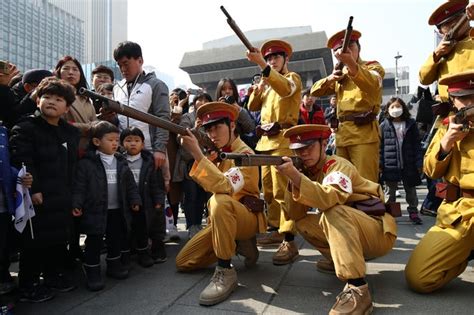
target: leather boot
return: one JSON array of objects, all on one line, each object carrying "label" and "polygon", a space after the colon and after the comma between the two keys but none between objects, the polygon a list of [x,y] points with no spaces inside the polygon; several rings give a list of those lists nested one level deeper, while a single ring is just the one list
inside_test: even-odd
[{"label": "leather boot", "polygon": [[324,273],[331,274],[335,275],[335,269],[334,262],[331,260],[326,259],[328,258],[323,258],[319,260],[318,260],[316,264],[317,270],[320,272]]},{"label": "leather boot", "polygon": [[227,299],[232,292],[238,285],[237,275],[234,268],[224,268],[217,266],[214,274],[209,285],[202,291],[200,295],[199,302],[202,305],[213,305],[221,302]]},{"label": "leather boot", "polygon": [[237,245],[236,249],[236,253],[245,257],[244,263],[247,268],[249,268],[255,266],[259,257],[259,252],[256,245],[256,238],[254,235],[254,237],[248,240],[240,240],[236,241]]},{"label": "leather boot", "polygon": [[299,256],[299,252],[297,247],[295,241],[283,241],[274,255],[272,259],[274,265],[284,265],[289,264],[295,261]]},{"label": "leather boot", "polygon": [[284,239],[284,235],[279,233],[277,232],[279,231],[272,231],[259,238],[257,241],[257,245],[263,247],[270,247],[275,246],[275,247],[281,244]]},{"label": "leather boot", "polygon": [[372,301],[370,293],[368,288],[368,284],[363,285],[358,287],[350,284],[346,284],[343,291],[337,296],[336,302],[333,306],[329,314],[332,315],[362,315],[371,314],[373,309]]},{"label": "leather boot", "polygon": [[84,264],[83,263],[83,268],[86,278],[87,284],[87,288],[91,291],[99,291],[103,289],[105,285],[104,284],[101,274],[101,268],[100,264],[92,266]]},{"label": "leather boot", "polygon": [[122,263],[120,257],[119,257],[111,259],[107,258],[106,260],[107,264],[107,268],[106,275],[109,277],[120,280],[125,279],[128,277],[129,271]]},{"label": "leather boot", "polygon": [[147,249],[146,248],[144,249],[137,250],[138,262],[139,265],[145,268],[146,268],[150,267],[154,265],[154,261],[152,258],[149,254]]},{"label": "leather boot", "polygon": [[127,269],[127,270],[131,270],[131,252],[129,251],[122,251],[121,254],[120,261],[123,267]]}]

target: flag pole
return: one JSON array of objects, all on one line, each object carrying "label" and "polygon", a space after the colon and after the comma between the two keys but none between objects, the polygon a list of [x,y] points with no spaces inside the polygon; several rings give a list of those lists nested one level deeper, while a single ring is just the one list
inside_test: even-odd
[{"label": "flag pole", "polygon": [[[24,209],[28,216],[28,218],[30,229],[31,236],[34,241],[34,233],[33,229],[32,220],[30,214],[30,209],[26,209],[26,203],[24,203]],[[24,172],[25,175],[26,173],[26,167],[24,163],[22,163],[22,168]],[[26,193],[29,193],[29,191],[27,188]],[[24,199],[25,201],[25,198]]]}]

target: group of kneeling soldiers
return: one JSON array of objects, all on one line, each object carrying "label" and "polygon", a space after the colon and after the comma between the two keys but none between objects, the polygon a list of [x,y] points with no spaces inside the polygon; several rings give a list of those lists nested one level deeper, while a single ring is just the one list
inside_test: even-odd
[{"label": "group of kneeling soldiers", "polygon": [[[384,71],[377,61],[363,61],[359,54],[361,33],[354,30],[347,53],[341,51],[344,32],[337,33],[328,40],[328,47],[332,49],[336,58],[345,65],[342,71],[335,70],[332,74],[314,84],[312,94],[316,96],[336,94],[338,101],[337,156],[326,156],[325,149],[331,130],[327,125],[296,125],[302,84],[298,74],[287,70],[292,51],[291,44],[281,40],[267,41],[259,50],[247,51],[247,59],[261,68],[263,80],[254,89],[249,102],[249,110],[261,110],[262,135],[256,149],[261,153],[284,156],[282,165],[262,167],[262,181],[264,197],[268,204],[267,216],[251,201],[259,198],[259,170],[255,167],[236,167],[233,161],[204,155],[195,136],[191,133],[181,136],[181,143],[196,159],[189,175],[206,190],[213,194],[208,203],[209,212],[208,225],[185,245],[176,258],[178,271],[188,271],[206,267],[217,262],[217,267],[209,285],[202,291],[199,300],[201,305],[213,305],[226,299],[237,286],[239,280],[230,259],[237,253],[245,257],[245,267],[256,265],[259,255],[255,234],[266,232],[267,224],[277,230],[269,234],[281,236],[281,244],[272,261],[278,265],[292,263],[298,256],[298,249],[294,241],[295,233],[299,233],[325,257],[317,263],[318,270],[334,274],[346,284],[329,314],[369,314],[373,308],[370,291],[365,280],[366,268],[365,260],[382,256],[390,251],[397,238],[397,223],[390,213],[384,211],[384,192],[377,182],[379,138],[376,116],[380,109],[381,94]],[[428,293],[440,288],[464,271],[474,248],[474,142],[472,121],[467,127],[455,122],[453,116],[449,116],[438,130],[425,155],[424,171],[430,178],[443,178],[450,192],[439,208],[436,223],[425,235],[412,253],[405,270],[407,284],[417,292]],[[427,84],[438,81],[440,94],[451,102],[455,111],[474,106],[474,42],[470,36],[469,19],[462,31],[458,32],[454,42],[442,41],[420,70],[420,81]],[[220,151],[245,154],[255,153],[234,133],[239,107],[213,101],[198,108],[197,114],[206,133]],[[474,6],[465,0],[453,0],[443,4],[432,13],[429,25],[436,25],[441,35],[447,34],[454,24],[465,15],[473,20]],[[288,156],[297,155],[304,163],[303,169],[297,169]]]}]

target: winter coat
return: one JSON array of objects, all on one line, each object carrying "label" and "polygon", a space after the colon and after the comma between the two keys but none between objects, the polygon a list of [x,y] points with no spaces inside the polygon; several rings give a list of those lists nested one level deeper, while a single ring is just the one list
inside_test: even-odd
[{"label": "winter coat", "polygon": [[[185,179],[191,180],[191,177],[189,176],[189,172],[193,164],[194,160],[191,154],[181,146],[178,143],[179,147],[176,156],[176,160],[173,174],[172,175],[172,182],[181,182]],[[196,111],[194,111],[183,115],[180,122],[180,126],[191,129],[194,127],[196,119]]]},{"label": "winter coat", "polygon": [[15,193],[16,183],[18,172],[15,168],[10,166],[10,159],[8,139],[8,132],[6,127],[0,125],[0,188],[2,189],[4,206],[10,214],[14,215],[15,211],[15,201],[14,197]]},{"label": "winter coat", "polygon": [[[106,173],[103,164],[99,155],[94,151],[88,150],[84,158],[79,161],[74,182],[74,188],[72,198],[72,207],[81,209],[83,213],[80,219],[80,232],[92,235],[100,235],[105,233],[107,223],[108,199],[107,190],[108,192]],[[115,156],[117,160],[117,180],[120,208],[124,215],[127,224],[127,228],[130,229],[131,219],[131,205],[142,205],[134,178],[125,158],[123,155],[116,153]]]},{"label": "winter coat", "polygon": [[153,154],[146,150],[142,150],[141,155],[143,163],[140,170],[140,174],[138,184],[138,189],[142,202],[142,206],[141,211],[145,211],[147,226],[151,223],[150,218],[156,204],[160,204],[164,207],[166,191],[165,190],[163,177],[161,169],[155,170]]},{"label": "winter coat", "polygon": [[301,103],[300,108],[299,115],[298,124],[325,124],[324,115],[323,111],[322,110],[319,106],[315,105],[313,105],[313,111],[308,111]]},{"label": "winter coat", "polygon": [[[421,169],[423,162],[423,158],[418,128],[414,119],[409,118],[406,122],[406,130],[402,146],[402,152],[399,152],[398,140],[394,126],[391,120],[385,119],[380,126],[381,132],[380,159],[380,166],[382,170],[382,180],[387,181],[402,181],[409,186],[416,186],[421,184],[419,168]],[[403,161],[403,170],[401,168]]]},{"label": "winter coat", "polygon": [[[145,112],[164,119],[170,120],[169,94],[167,85],[162,81],[157,78],[154,72],[146,73],[144,72],[139,75],[136,82],[129,93],[126,80],[124,79],[117,83],[114,87],[114,99],[122,104],[127,105],[140,111]],[[120,125],[122,129],[129,127],[137,127],[142,131],[145,137],[145,149],[155,152],[166,152],[166,146],[168,141],[169,133],[166,129],[156,127],[134,119],[119,115]]]},{"label": "winter coat", "polygon": [[97,120],[95,109],[89,99],[82,96],[76,95],[75,101],[73,103],[70,107],[69,111],[65,113],[64,118],[70,123],[76,127],[81,131],[81,137],[79,147],[81,151],[81,157],[87,149],[89,142],[90,129],[93,122]]},{"label": "winter coat", "polygon": [[14,126],[11,132],[10,145],[12,165],[19,169],[24,162],[27,171],[33,175],[33,182],[30,194],[42,193],[43,201],[42,205],[35,205],[36,216],[32,219],[35,241],[51,244],[64,243],[68,237],[71,219],[71,199],[73,174],[77,161],[78,147],[80,134],[78,129],[61,119],[58,126],[49,124],[38,112],[33,116],[24,118]]}]

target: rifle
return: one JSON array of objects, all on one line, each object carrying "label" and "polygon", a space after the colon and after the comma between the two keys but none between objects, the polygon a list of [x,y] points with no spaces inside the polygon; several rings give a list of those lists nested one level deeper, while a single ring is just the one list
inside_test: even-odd
[{"label": "rifle", "polygon": [[[103,108],[146,123],[150,125],[164,129],[176,134],[183,135],[187,135],[187,128],[171,122],[167,120],[135,109],[129,106],[127,106],[84,88],[79,88],[79,94],[89,97],[93,102],[102,103]],[[192,127],[191,131],[196,137],[202,146],[212,151],[216,151],[218,150],[210,139],[202,132],[198,129]]]},{"label": "rifle", "polygon": [[450,29],[448,33],[444,36],[443,41],[451,41],[455,40],[458,33],[461,29],[462,25],[469,21],[469,20],[466,13],[463,13],[463,14],[460,20]]},{"label": "rifle", "polygon": [[237,36],[246,47],[248,50],[252,52],[256,50],[256,48],[252,46],[250,42],[233,19],[232,18],[225,8],[221,4],[220,8],[227,18],[227,22]]},{"label": "rifle", "polygon": [[454,121],[457,124],[461,124],[463,125],[462,130],[464,132],[469,132],[470,128],[469,122],[474,122],[474,105],[462,108],[455,114]]},{"label": "rifle", "polygon": [[[348,47],[350,42],[350,39],[352,34],[353,28],[352,26],[353,16],[350,16],[349,19],[347,27],[345,31],[344,39],[343,40],[342,51],[343,53],[347,52]],[[340,71],[343,69],[344,65],[342,62],[340,62],[336,64],[335,69]]]},{"label": "rifle", "polygon": [[438,129],[440,124],[441,124],[443,119],[447,117],[452,109],[452,104],[448,102],[437,102],[431,106],[432,111],[434,115],[436,115],[435,119],[429,132],[424,141],[422,141],[422,149],[425,150],[427,149],[431,142]]},{"label": "rifle", "polygon": [[[252,166],[275,165],[280,165],[284,163],[282,156],[278,156],[258,154],[240,154],[221,152],[219,156],[221,160],[234,160],[236,166]],[[304,165],[302,159],[296,156],[290,156],[293,163],[297,169],[303,169]]]}]

